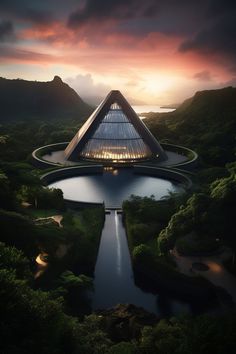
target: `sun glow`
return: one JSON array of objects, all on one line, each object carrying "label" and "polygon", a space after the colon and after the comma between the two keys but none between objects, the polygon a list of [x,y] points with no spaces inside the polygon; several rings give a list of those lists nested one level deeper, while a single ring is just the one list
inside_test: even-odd
[{"label": "sun glow", "polygon": [[167,75],[152,75],[152,76],[145,78],[145,91],[146,91],[150,94],[159,94],[164,92],[174,86],[178,80],[176,79],[178,78],[171,77]]}]

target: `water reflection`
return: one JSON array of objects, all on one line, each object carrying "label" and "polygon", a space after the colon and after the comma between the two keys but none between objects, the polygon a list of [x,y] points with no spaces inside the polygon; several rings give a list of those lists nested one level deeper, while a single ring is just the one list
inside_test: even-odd
[{"label": "water reflection", "polygon": [[92,306],[94,310],[112,307],[120,303],[130,303],[142,307],[148,311],[163,316],[164,313],[172,314],[175,313],[189,311],[189,305],[172,300],[166,296],[155,295],[151,293],[147,293],[143,291],[135,285],[131,261],[127,242],[126,233],[122,221],[122,216],[116,212],[118,211],[111,211],[111,214],[106,215],[106,219],[102,235],[95,271],[94,287],[95,289],[92,299]]},{"label": "water reflection", "polygon": [[[169,294],[161,292],[157,295],[142,290],[135,285],[131,260],[126,235],[121,216],[117,211],[111,211],[106,217],[105,223],[100,244],[95,271],[94,286],[94,292],[92,295],[92,305],[93,309],[104,309],[115,306],[119,303],[130,303],[143,308],[162,317],[190,311],[189,304],[170,298]],[[111,171],[104,172],[102,175],[88,175],[65,179],[54,183],[50,185],[51,187],[62,188],[65,199],[94,202],[105,202],[106,207],[112,206],[121,207],[123,200],[128,198],[132,194],[143,196],[147,196],[154,195],[157,200],[167,195],[169,191],[178,192],[183,191],[181,187],[169,181],[153,177],[138,175],[134,175],[132,169],[125,168],[117,170],[115,174]]]},{"label": "water reflection", "polygon": [[66,199],[90,202],[105,202],[106,207],[121,207],[123,200],[128,199],[131,194],[142,196],[147,196],[154,195],[157,200],[167,195],[168,191],[175,192],[179,192],[183,190],[180,186],[175,184],[170,181],[155,177],[133,174],[132,169],[125,168],[117,170],[114,175],[111,170],[100,175],[86,175],[69,178],[49,184],[53,187],[62,189]]}]

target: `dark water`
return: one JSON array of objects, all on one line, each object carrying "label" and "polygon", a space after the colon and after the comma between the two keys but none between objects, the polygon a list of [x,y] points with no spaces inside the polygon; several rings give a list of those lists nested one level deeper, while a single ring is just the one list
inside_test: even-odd
[{"label": "dark water", "polygon": [[123,200],[128,199],[131,194],[142,196],[149,196],[154,195],[157,200],[161,199],[163,197],[168,195],[168,192],[179,192],[184,191],[182,187],[170,181],[155,177],[133,174],[132,169],[127,168],[121,169],[110,172],[105,172],[100,175],[86,175],[69,178],[55,182],[48,186],[62,189],[64,194],[64,198],[72,200],[91,202],[105,202],[105,207],[121,207]]},{"label": "dark water", "polygon": [[[114,210],[107,214],[100,244],[95,271],[94,286],[94,292],[91,296],[93,310],[111,308],[119,303],[130,303],[143,308],[162,317],[174,315],[181,313],[191,312],[190,304],[179,301],[170,295],[162,294],[155,295],[151,293],[145,292],[135,285],[130,255],[127,240],[126,233],[122,223],[122,216]],[[121,207],[123,200],[128,198],[132,194],[143,196],[147,196],[154,195],[156,199],[160,199],[165,196],[167,196],[169,191],[174,192],[179,192],[183,191],[180,185],[176,185],[170,181],[154,177],[139,175],[134,175],[132,169],[123,169],[113,172],[106,172],[102,175],[88,175],[75,177],[62,180],[51,184],[50,187],[61,188],[64,194],[64,198],[80,201],[100,202],[105,201],[106,208],[113,207]]]},{"label": "dark water", "polygon": [[94,287],[95,289],[92,299],[92,305],[93,309],[102,309],[112,307],[119,303],[130,303],[142,307],[150,312],[163,316],[181,313],[190,311],[190,305],[177,301],[166,296],[154,295],[150,293],[146,293],[135,285],[134,280],[132,266],[127,242],[126,233],[122,223],[122,216],[115,211],[111,211],[111,214],[106,215],[106,219],[102,235],[95,271]]}]

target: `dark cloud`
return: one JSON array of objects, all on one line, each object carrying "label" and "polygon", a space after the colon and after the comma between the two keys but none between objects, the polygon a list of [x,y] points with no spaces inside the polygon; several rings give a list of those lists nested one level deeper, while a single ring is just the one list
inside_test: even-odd
[{"label": "dark cloud", "polygon": [[219,0],[214,3],[213,0],[209,7],[207,13],[206,21],[203,27],[199,29],[195,36],[189,38],[182,43],[179,49],[182,52],[193,51],[197,51],[206,54],[220,54],[224,56],[229,58],[234,61],[236,60],[236,2],[228,1],[221,1]]},{"label": "dark cloud", "polygon": [[24,18],[29,21],[36,24],[41,24],[43,25],[51,22],[54,18],[53,13],[49,11],[45,10],[41,10],[30,8],[28,8],[25,12]]},{"label": "dark cloud", "polygon": [[198,80],[201,81],[210,81],[212,80],[211,73],[209,71],[205,70],[194,74],[193,77],[193,78]]},{"label": "dark cloud", "polygon": [[35,2],[27,0],[23,0],[19,1],[15,0],[0,0],[0,12],[2,18],[7,17],[13,20],[21,19],[27,21],[38,24],[44,24],[52,20],[54,16],[55,11],[54,11],[46,6],[42,7],[43,0],[40,5]]},{"label": "dark cloud", "polygon": [[147,33],[158,32],[169,35],[173,34],[177,35],[180,34],[185,38],[179,49],[180,52],[186,52],[191,50],[209,54],[219,53],[236,60],[236,1],[232,0],[183,0],[179,1],[169,0],[108,0],[87,0],[74,11],[70,15],[68,21],[68,28],[75,29],[88,25],[92,26],[96,25],[98,29],[101,29],[103,24],[111,22],[110,31],[121,32],[144,37]]},{"label": "dark cloud", "polygon": [[9,21],[1,21],[0,24],[0,42],[3,42],[8,41],[14,39],[15,36],[14,31],[13,24]]},{"label": "dark cloud", "polygon": [[207,28],[202,30],[193,38],[185,41],[181,44],[180,49],[183,52],[191,50],[198,50],[202,52],[208,53],[212,53],[219,52],[229,53],[236,56],[236,31],[235,18],[233,15],[228,17],[221,20],[215,24]]},{"label": "dark cloud", "polygon": [[[99,1],[93,0],[87,0],[84,5],[70,15],[68,22],[68,27],[74,28],[88,21],[96,21],[104,19],[106,20],[113,19],[117,20],[124,19],[128,19],[136,17],[142,13],[140,12],[146,12],[155,1],[151,0],[148,0],[148,5],[147,2],[142,2],[134,0],[129,0],[129,2],[126,0],[113,1],[111,0],[103,0]],[[156,14],[156,9],[154,5],[154,10]]]},{"label": "dark cloud", "polygon": [[235,0],[211,0],[207,9],[207,14],[208,18],[213,18],[219,16],[224,16],[231,13],[235,11],[236,7],[236,4]]},{"label": "dark cloud", "polygon": [[[180,23],[178,16],[181,12],[183,16],[185,12],[191,15],[192,21],[194,21],[193,17],[197,17],[198,9],[204,5],[204,0],[199,0],[196,7],[196,2],[184,0],[177,2],[173,0],[158,0],[160,1],[152,0],[118,0],[114,1],[110,0],[87,0],[84,4],[84,6],[80,6],[77,10],[71,13],[68,22],[68,27],[75,28],[89,21],[99,22],[101,20],[111,20],[115,21],[147,18],[151,19],[156,18],[155,24],[157,28],[159,25],[159,21],[161,21],[160,25],[165,24],[164,17],[167,21],[170,17],[175,23]],[[185,21],[188,22],[188,16],[186,16]],[[181,20],[182,24],[184,22],[182,18]],[[177,26],[175,31],[178,31]]]},{"label": "dark cloud", "polygon": [[[0,0],[0,18],[5,19],[17,25],[17,21],[25,22],[29,25],[49,25],[55,20],[66,22],[68,27],[77,34],[76,30],[83,26],[82,36],[86,37],[88,41],[93,41],[94,33],[96,39],[106,31],[105,35],[116,33],[129,34],[139,37],[143,37],[150,33],[157,32],[169,35],[178,35],[184,39],[179,49],[180,52],[195,51],[210,54],[218,54],[230,57],[229,67],[235,68],[236,50],[236,0],[230,0],[136,0],[69,0],[65,1],[45,0],[38,1],[28,0]],[[0,41],[7,40],[11,37],[11,27],[0,28]]]}]

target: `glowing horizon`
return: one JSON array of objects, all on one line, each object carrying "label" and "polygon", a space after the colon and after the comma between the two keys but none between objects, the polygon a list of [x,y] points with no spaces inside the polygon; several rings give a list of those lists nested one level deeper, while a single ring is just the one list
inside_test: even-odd
[{"label": "glowing horizon", "polygon": [[0,6],[0,58],[1,76],[8,78],[20,78],[28,80],[51,81],[56,74],[75,89],[82,98],[97,101],[104,96],[112,89],[117,89],[123,92],[133,104],[165,104],[181,102],[199,90],[218,88],[236,84],[235,52],[233,44],[234,30],[230,24],[234,18],[236,6],[227,6],[219,0],[216,7],[214,1],[203,1],[178,4],[168,1],[158,1],[148,0],[144,3],[138,0],[127,3],[123,0],[111,1],[102,0],[98,3],[94,0],[69,0],[66,4],[59,0],[56,5],[50,0],[44,4],[35,1],[25,0],[22,5],[15,0],[11,0],[7,5],[4,1]]}]

